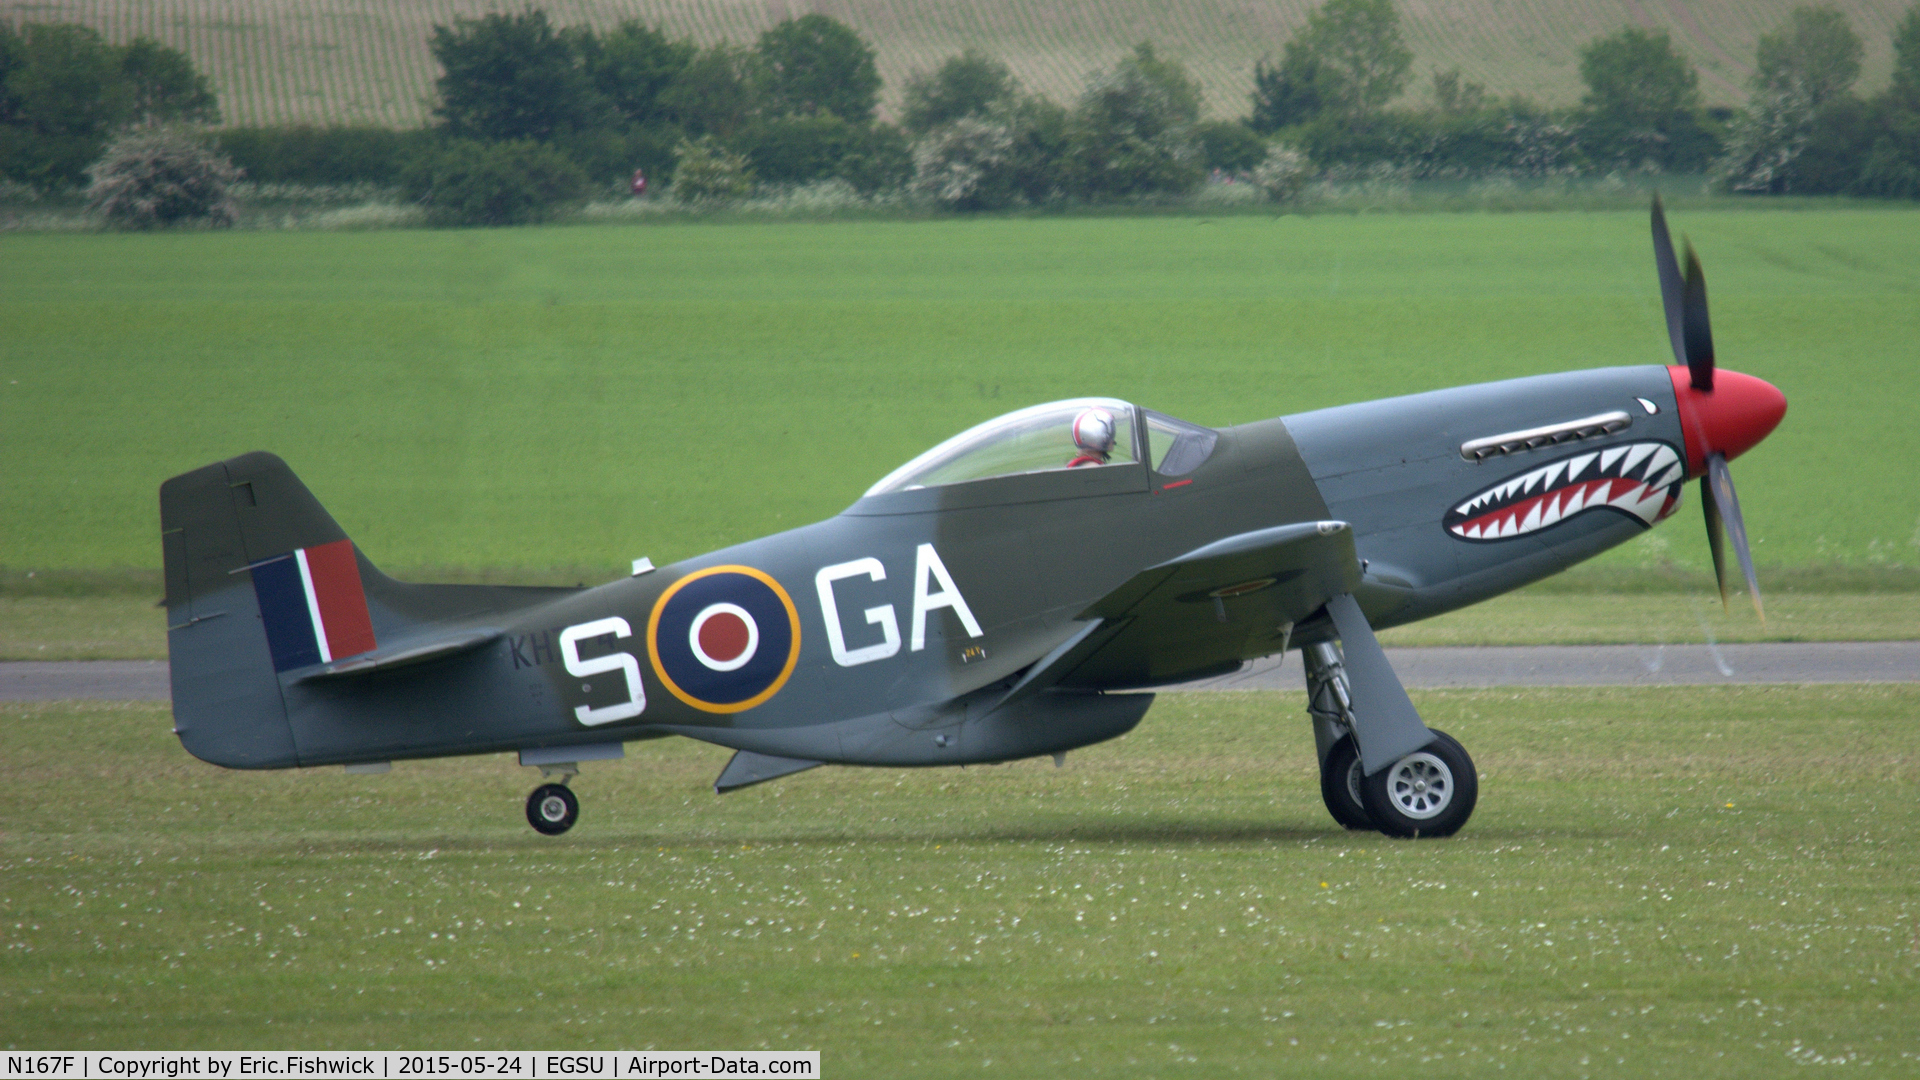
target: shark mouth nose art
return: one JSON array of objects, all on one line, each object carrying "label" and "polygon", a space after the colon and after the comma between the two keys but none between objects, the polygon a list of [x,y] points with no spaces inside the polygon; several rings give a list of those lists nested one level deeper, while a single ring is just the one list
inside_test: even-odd
[{"label": "shark mouth nose art", "polygon": [[1678,503],[1686,469],[1678,451],[1664,442],[1646,441],[1626,444],[1562,458],[1509,478],[1478,493],[1447,512],[1442,524],[1452,536],[1469,541],[1497,541],[1530,534],[1589,511],[1610,510],[1632,516],[1648,526],[1672,513]]}]

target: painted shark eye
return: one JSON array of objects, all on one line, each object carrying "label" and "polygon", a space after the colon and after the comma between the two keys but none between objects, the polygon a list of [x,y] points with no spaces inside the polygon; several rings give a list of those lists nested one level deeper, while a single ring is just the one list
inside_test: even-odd
[{"label": "painted shark eye", "polygon": [[1666,443],[1646,440],[1563,458],[1510,477],[1455,506],[1444,518],[1443,527],[1458,539],[1483,542],[1503,540],[1534,533],[1589,511],[1606,510],[1627,515],[1649,526],[1671,512],[1678,500],[1685,469],[1678,451]]}]

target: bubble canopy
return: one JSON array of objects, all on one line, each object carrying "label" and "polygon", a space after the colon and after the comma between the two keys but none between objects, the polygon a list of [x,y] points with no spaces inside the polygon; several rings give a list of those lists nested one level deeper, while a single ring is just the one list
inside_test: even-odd
[{"label": "bubble canopy", "polygon": [[[1138,460],[1135,453],[1134,408],[1126,402],[1108,398],[1079,398],[1033,406],[986,421],[937,445],[881,479],[866,492],[867,496],[961,483],[993,477],[1106,465],[1130,464]],[[1103,410],[1111,416],[1114,439],[1103,460],[1075,441],[1075,422],[1090,410]]]}]

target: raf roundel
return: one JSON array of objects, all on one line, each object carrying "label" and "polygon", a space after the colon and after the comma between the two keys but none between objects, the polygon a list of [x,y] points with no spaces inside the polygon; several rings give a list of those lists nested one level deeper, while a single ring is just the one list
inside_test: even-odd
[{"label": "raf roundel", "polygon": [[778,692],[796,667],[800,646],[798,613],[789,595],[771,576],[748,566],[726,565],[700,570],[672,584],[655,603],[649,623],[647,644],[653,664],[664,686],[679,700],[699,710],[716,713],[739,712],[761,704]]}]

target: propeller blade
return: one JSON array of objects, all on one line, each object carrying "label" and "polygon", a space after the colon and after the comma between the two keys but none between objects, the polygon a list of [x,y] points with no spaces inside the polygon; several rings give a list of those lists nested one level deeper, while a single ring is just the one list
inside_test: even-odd
[{"label": "propeller blade", "polygon": [[1712,489],[1710,476],[1702,475],[1700,479],[1700,494],[1716,582],[1724,609],[1729,605],[1725,559],[1724,526]]},{"label": "propeller blade", "polygon": [[1711,498],[1702,500],[1707,506],[1708,530],[1714,549],[1716,571],[1724,602],[1727,596],[1726,577],[1717,534],[1722,523],[1731,540],[1757,613],[1764,626],[1765,620],[1761,598],[1740,506],[1725,456],[1717,451],[1707,457],[1708,471],[1702,482]]},{"label": "propeller blade", "polygon": [[1660,198],[1656,192],[1653,199],[1651,220],[1654,250],[1663,303],[1672,349],[1676,364],[1687,364],[1683,320],[1684,300],[1683,283]]},{"label": "propeller blade", "polygon": [[1686,245],[1686,267],[1683,298],[1683,335],[1686,359],[1690,371],[1692,387],[1702,391],[1713,390],[1715,359],[1711,335],[1704,274],[1690,240]]}]

